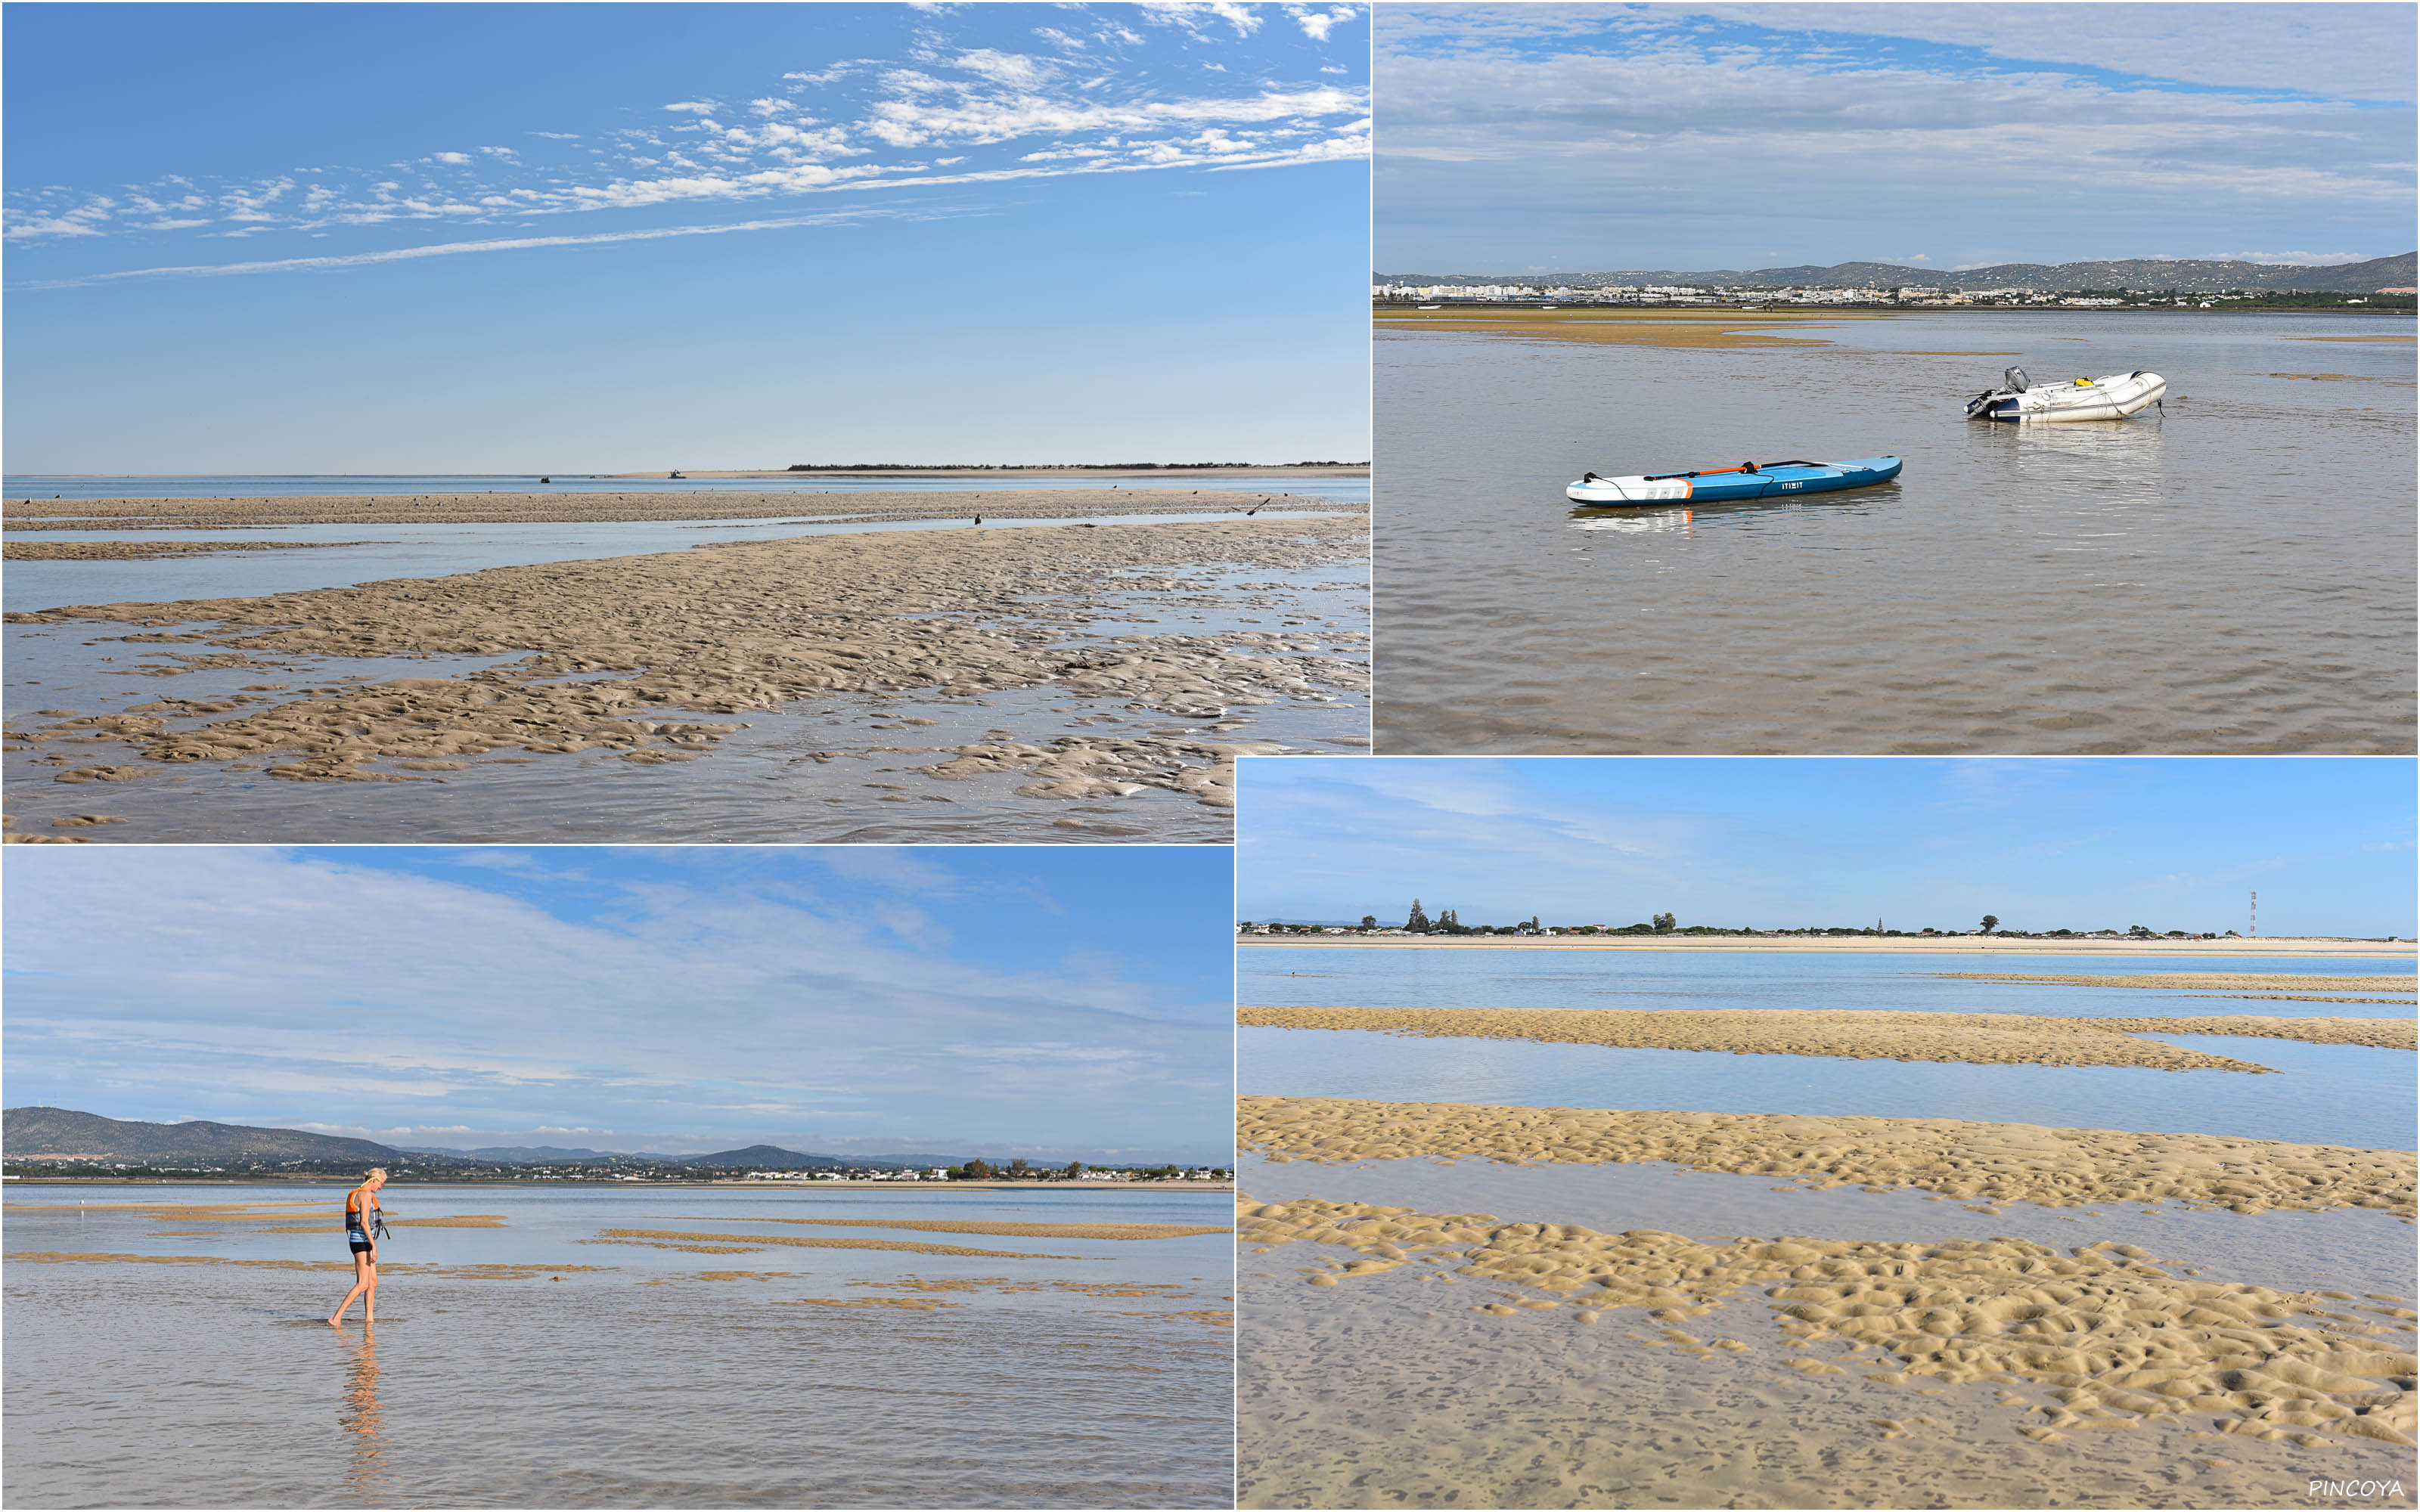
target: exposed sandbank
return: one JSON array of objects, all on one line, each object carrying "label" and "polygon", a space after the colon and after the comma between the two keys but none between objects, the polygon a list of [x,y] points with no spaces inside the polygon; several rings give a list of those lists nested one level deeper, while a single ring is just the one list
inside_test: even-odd
[{"label": "exposed sandbank", "polygon": [[2016,1432],[2054,1388],[1916,1377],[1904,1385],[1793,1366],[1797,1341],[1764,1323],[1727,1326],[1722,1349],[1625,1311],[1586,1327],[1567,1309],[1497,1318],[1450,1304],[1465,1288],[1437,1287],[1409,1271],[1322,1289],[1249,1271],[1246,1328],[1238,1343],[1237,1505],[1247,1507],[1944,1508],[2312,1506],[2311,1480],[2400,1481],[2404,1495],[2381,1494],[2362,1505],[2412,1505],[2412,1449],[2352,1436],[2318,1436],[2320,1446],[2207,1431],[2209,1418],[2135,1417],[2133,1430],[2071,1432],[2048,1443]]},{"label": "exposed sandbank", "polygon": [[670,1247],[706,1245],[731,1247],[773,1245],[789,1247],[892,1251],[985,1257],[1078,1259],[1082,1257],[1009,1252],[910,1242],[858,1238],[774,1236],[609,1227],[598,1231],[605,1239],[630,1242],[662,1241]]},{"label": "exposed sandbank", "polygon": [[[1367,477],[1373,469],[1366,464],[1237,466],[1193,469],[1171,467],[1151,468],[1022,467],[1014,469],[939,466],[930,468],[885,469],[878,472],[845,468],[793,470],[679,470],[688,480],[783,479],[819,481],[846,478],[898,478],[966,480],[1049,478],[1054,479],[1140,479],[1171,482],[1189,478],[1225,478],[1230,479]],[[604,477],[633,480],[662,479],[661,471],[609,473]]]},{"label": "exposed sandbank", "polygon": [[[712,549],[522,566],[262,597],[73,607],[6,615],[14,624],[211,625],[207,630],[151,631],[119,638],[137,644],[211,644],[216,654],[163,653],[163,675],[199,666],[285,668],[276,656],[523,656],[519,662],[473,674],[318,687],[306,697],[271,698],[269,687],[204,704],[166,699],[124,713],[17,725],[11,743],[122,744],[154,764],[227,763],[289,780],[421,780],[506,747],[543,754],[601,749],[639,764],[696,760],[739,724],[663,717],[668,710],[729,717],[836,694],[932,689],[946,697],[1041,686],[1214,724],[1232,709],[1368,685],[1361,663],[1321,654],[1314,635],[1260,631],[1130,637],[1069,648],[1062,627],[1027,621],[1038,600],[1120,588],[1138,571],[1220,563],[1291,569],[1360,558],[1368,539],[1363,520],[1331,517],[1003,532],[910,532],[719,544]],[[952,758],[922,770],[945,781],[1003,772],[1035,779],[1019,792],[1046,799],[1119,796],[1155,786],[1231,807],[1234,756],[1276,748],[1226,740],[1081,733],[1033,745],[1002,738],[938,751]],[[50,756],[60,782],[133,780],[161,767]],[[168,730],[169,717],[230,713],[251,710],[187,732]],[[566,685],[545,679],[621,672]]]},{"label": "exposed sandbank", "polygon": [[1713,1314],[1750,1289],[1771,1301],[1770,1321],[1807,1353],[1790,1364],[1814,1376],[1861,1372],[1886,1384],[1979,1381],[2049,1387],[2049,1397],[2015,1431],[2046,1443],[2083,1430],[2134,1427],[2140,1419],[2199,1418],[2217,1431],[2274,1441],[2296,1434],[2346,1434],[2410,1446],[2416,1431],[2410,1298],[2278,1290],[2170,1274],[2137,1246],[2099,1243],[2067,1251],[2012,1239],[1921,1243],[1747,1238],[1699,1240],[1651,1229],[1611,1235],[1571,1225],[1503,1224],[1485,1214],[1445,1215],[1312,1198],[1263,1206],[1239,1197],[1240,1241],[1270,1246],[1305,1242],[1345,1247],[1363,1257],[1323,1260],[1306,1278],[1321,1286],[1419,1265],[1430,1282],[1474,1281],[1524,1288],[1466,1294],[1452,1304],[1503,1319],[1569,1307],[1581,1326],[1619,1309],[1638,1309],[1665,1328],[1663,1342],[1712,1360],[1746,1348],[1740,1340],[1699,1338],[1675,1326]]},{"label": "exposed sandbank", "polygon": [[1596,935],[1474,939],[1342,936],[1240,936],[1238,947],[1254,948],[1546,951],[1593,950],[1892,953],[2211,955],[2412,956],[2419,948],[2413,942],[2320,938],[2270,938],[2227,940],[2051,939],[1982,939],[1971,936],[1818,936],[1766,938],[1703,936],[1688,938]]},{"label": "exposed sandbank", "polygon": [[[2143,975],[2049,975],[1948,972],[1910,973],[1938,980],[1947,980],[2208,993],[2212,995],[2282,1000],[2401,1002],[2420,988],[2420,980],[2409,975],[2335,976],[2285,974],[2210,973],[2176,973]],[[2398,994],[2394,997],[2320,995],[2328,994]]]},{"label": "exposed sandbank", "polygon": [[1761,310],[1697,310],[1666,306],[1612,308],[1574,306],[1558,309],[1488,308],[1449,303],[1432,312],[1388,306],[1373,312],[1373,326],[1382,331],[1406,332],[1425,329],[1551,340],[1693,348],[1830,346],[1831,342],[1818,336],[1780,334],[1795,327],[1830,325],[1846,320],[1898,318],[1896,312],[1787,309]]},{"label": "exposed sandbank", "polygon": [[1513,1162],[1668,1162],[1690,1168],[1807,1179],[1818,1188],[1845,1185],[1913,1188],[1981,1204],[2024,1200],[2053,1208],[2115,1201],[2174,1202],[2247,1213],[2277,1209],[2367,1208],[2414,1218],[2420,1161],[2412,1152],[2303,1145],[2182,1133],[2144,1133],[1958,1120],[1556,1108],[1247,1096],[1237,1098],[1238,1146],[1271,1159],[1327,1162],[1469,1156]]},{"label": "exposed sandbank", "polygon": [[393,544],[382,542],[291,542],[265,541],[156,541],[0,542],[0,560],[91,560],[141,561],[219,552],[302,549]]},{"label": "exposed sandbank", "polygon": [[738,1218],[728,1216],[682,1216],[671,1221],[775,1223],[799,1226],[876,1227],[919,1231],[972,1233],[1009,1237],[1140,1241],[1232,1232],[1226,1226],[1193,1226],[1160,1224],[1063,1224],[953,1220],[766,1218]]},{"label": "exposed sandbank", "polygon": [[2223,1017],[2096,1019],[1947,1012],[1772,1010],[1409,1009],[1238,1006],[1237,1025],[1305,1029],[1350,1029],[1434,1038],[1479,1038],[1699,1051],[1995,1064],[2137,1066],[2171,1071],[2214,1070],[2270,1074],[2263,1065],[2129,1036],[2139,1034],[2253,1035],[2323,1043],[2420,1049],[2420,1026],[2408,1019]]},{"label": "exposed sandbank", "polygon": [[1078,518],[1090,516],[1263,511],[1340,513],[1366,511],[1365,504],[1285,493],[1274,486],[1265,493],[1180,487],[919,491],[778,492],[489,493],[6,501],[0,518],[8,531],[106,530],[255,527],[343,524],[435,524],[775,519],[881,521],[985,518]]},{"label": "exposed sandbank", "polygon": [[[218,1256],[159,1256],[124,1253],[12,1251],[6,1257],[9,1263],[122,1263],[229,1266],[242,1268],[351,1273],[354,1268],[350,1259],[320,1260],[250,1258]],[[616,1268],[574,1264],[546,1265],[499,1262],[464,1264],[380,1260],[381,1274],[463,1277],[476,1279],[529,1279],[537,1276],[610,1271]]]}]

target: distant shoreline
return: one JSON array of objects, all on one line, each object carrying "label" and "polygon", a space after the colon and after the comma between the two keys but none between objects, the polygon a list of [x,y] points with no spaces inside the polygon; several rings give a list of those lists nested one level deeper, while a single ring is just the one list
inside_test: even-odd
[{"label": "distant shoreline", "polygon": [[[920,1181],[863,1180],[772,1182],[744,1179],[711,1180],[645,1180],[518,1179],[418,1180],[406,1176],[390,1182],[391,1187],[419,1190],[442,1187],[487,1190],[501,1186],[590,1187],[646,1189],[876,1190],[1006,1191],[1067,1190],[1102,1193],[1183,1191],[1233,1193],[1233,1181]],[[0,1179],[0,1188],[25,1186],[123,1187],[128,1186],[240,1186],[288,1185],[343,1190],[348,1179],[334,1176],[261,1176],[176,1179],[116,1177],[41,1177],[9,1176]]]},{"label": "distant shoreline", "polygon": [[1869,936],[1824,938],[1627,937],[1597,936],[1535,938],[1437,939],[1293,936],[1238,938],[1238,947],[1337,948],[1422,949],[1706,951],[1786,952],[2025,954],[2313,955],[2321,956],[2371,955],[2412,956],[2420,950],[2415,942],[2288,938],[2219,940],[2116,939],[1981,939],[1970,936],[1879,938]]},{"label": "distant shoreline", "polygon": [[[1268,476],[1297,477],[1367,477],[1373,471],[1370,464],[1322,466],[1277,465],[1221,465],[1204,466],[1170,465],[1151,468],[1088,467],[1081,466],[892,468],[883,467],[794,470],[677,470],[684,480],[888,478],[917,479],[1127,478],[1202,477],[1250,478]],[[562,473],[566,477],[664,481],[665,473],[652,471],[605,473]]]}]

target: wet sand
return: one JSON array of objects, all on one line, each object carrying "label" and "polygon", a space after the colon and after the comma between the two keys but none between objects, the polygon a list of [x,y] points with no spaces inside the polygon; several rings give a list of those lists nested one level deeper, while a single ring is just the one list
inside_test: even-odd
[{"label": "wet sand", "polygon": [[1468,1156],[1510,1162],[1668,1162],[1696,1170],[1762,1173],[1823,1187],[1844,1185],[1919,1189],[1980,1205],[2024,1200],[2054,1208],[2132,1200],[2256,1213],[2274,1209],[2366,1208],[2414,1219],[2420,1161],[2412,1152],[2304,1145],[2180,1133],[2143,1133],[1962,1120],[1550,1108],[1244,1096],[1237,1099],[1239,1148],[1280,1161],[1326,1162]]},{"label": "wet sand", "polygon": [[626,1242],[663,1242],[664,1247],[682,1248],[711,1246],[717,1252],[741,1252],[742,1247],[773,1246],[829,1249],[876,1250],[985,1257],[1076,1259],[1081,1257],[1002,1251],[911,1242],[848,1237],[810,1237],[713,1233],[616,1227],[600,1229],[602,1239]]},{"label": "wet sand", "polygon": [[387,544],[375,542],[192,541],[115,541],[39,542],[0,541],[0,560],[81,560],[142,561],[220,552],[317,548]]},{"label": "wet sand", "polygon": [[1765,1010],[1407,1009],[1238,1006],[1238,1025],[1299,1029],[1361,1030],[1435,1038],[1481,1038],[1631,1047],[1989,1064],[2123,1065],[2175,1071],[2214,1070],[2268,1074],[2270,1067],[2129,1036],[2139,1034],[2236,1035],[2403,1049],[2420,1048],[2420,1026],[2410,1020],[2255,1017],[2098,1019],[1944,1012]]},{"label": "wet sand", "polygon": [[[2407,1001],[2420,985],[2420,980],[2409,975],[2344,976],[2226,973],[2181,973],[2141,975],[2050,975],[1946,972],[1916,974],[1944,980],[2208,993],[2214,995],[2326,1001]],[[2395,997],[2333,997],[2317,995],[2333,992],[2397,994]]]},{"label": "wet sand", "polygon": [[124,530],[161,528],[221,529],[338,524],[438,524],[738,519],[863,520],[965,519],[974,515],[1003,518],[1079,518],[1087,516],[1218,512],[1258,508],[1269,513],[1338,511],[1351,507],[1327,499],[1288,494],[1274,483],[1264,496],[1226,489],[1108,487],[949,491],[589,493],[509,493],[7,501],[0,521],[7,531]]},{"label": "wet sand", "polygon": [[2254,938],[2186,940],[2107,938],[2021,939],[1963,936],[1819,936],[1767,938],[1736,937],[1567,936],[1474,939],[1396,936],[1247,936],[1238,937],[1238,948],[1365,949],[1539,951],[1603,950],[1817,953],[2118,954],[2175,956],[2221,955],[2412,956],[2413,941],[2327,938]]},{"label": "wet sand", "polygon": [[[1038,1224],[964,1220],[954,1221],[886,1219],[816,1219],[769,1217],[743,1221],[821,1227],[878,1227],[918,1231],[971,1233],[1011,1237],[1140,1241],[1231,1232],[1225,1226],[1191,1226],[1140,1224]],[[674,1220],[716,1222],[728,1220],[706,1218]]]},{"label": "wet sand", "polygon": [[2022,1433],[2048,1443],[2096,1419],[2211,1413],[2221,1432],[2255,1434],[2319,1429],[2412,1445],[2420,1406],[2401,1381],[2420,1367],[2409,1349],[2415,1315],[2407,1297],[2299,1292],[2169,1275],[2139,1246],[2095,1243],[2066,1251],[2012,1239],[1913,1243],[1805,1239],[1702,1241],[1653,1229],[1607,1234],[1573,1225],[1505,1224],[1486,1214],[1445,1215],[1305,1197],[1287,1204],[1239,1205],[1239,1241],[1272,1247],[1302,1241],[1349,1249],[1358,1259],[1326,1258],[1305,1272],[1310,1284],[1326,1286],[1410,1265],[1451,1267],[1425,1273],[1522,1289],[1474,1288],[1459,1304],[1500,1318],[1569,1305],[1583,1325],[1628,1308],[1668,1326],[1672,1344],[1713,1352],[1727,1341],[1700,1341],[1673,1326],[1708,1317],[1754,1289],[1779,1304],[1769,1320],[1805,1350],[1834,1342],[1852,1353],[1792,1362],[1817,1375],[1879,1365],[1883,1381],[2021,1381],[2059,1388],[2060,1409]]},{"label": "wet sand", "polygon": [[1378,330],[1402,332],[1426,330],[1543,340],[1686,348],[1824,347],[1832,343],[1806,332],[1846,321],[1897,318],[1892,312],[1824,310],[1694,310],[1666,307],[1528,309],[1491,309],[1449,304],[1432,312],[1390,307],[1376,311],[1373,320]]},{"label": "wet sand", "polygon": [[988,532],[959,530],[726,543],[683,552],[525,566],[261,597],[72,607],[6,616],[13,624],[115,623],[157,627],[118,639],[138,645],[211,645],[212,652],[156,652],[153,675],[218,669],[280,671],[283,656],[520,656],[467,675],[318,686],[286,698],[272,683],[205,702],[163,699],[106,717],[43,710],[57,722],[18,721],[9,746],[122,747],[126,759],[91,749],[36,757],[62,782],[127,782],[194,763],[288,780],[425,781],[507,748],[545,756],[590,751],[641,765],[696,761],[743,724],[667,715],[736,716],[837,694],[926,692],[948,697],[1045,687],[1068,697],[1107,698],[1202,727],[1201,733],[1078,733],[1029,743],[1010,733],[949,748],[922,774],[944,781],[1004,775],[1027,779],[1020,795],[1047,799],[1116,798],[1153,787],[1229,808],[1235,756],[1274,748],[1223,737],[1251,706],[1367,687],[1366,668],[1280,630],[1126,636],[1085,646],[1036,614],[1036,602],[1108,592],[1202,563],[1286,570],[1353,560],[1366,549],[1363,519],[1330,517]]},{"label": "wet sand", "polygon": [[[1055,1263],[1032,1282],[957,1288],[928,1299],[909,1276],[850,1291],[847,1263],[903,1264],[897,1257],[816,1256],[816,1276],[655,1268],[657,1257],[624,1249],[629,1267],[386,1265],[377,1328],[328,1329],[323,1319],[351,1271],[342,1260],[48,1254],[8,1275],[8,1504],[30,1506],[417,1506],[1218,1507],[1232,1505],[1231,1341],[1201,1315],[1231,1304],[1218,1242],[1209,1254],[1188,1259],[1211,1283],[1165,1286],[1062,1289]],[[766,1403],[814,1425],[808,1434],[766,1427]],[[829,1306],[829,1303],[943,1301],[954,1306]],[[241,1425],[242,1453],[228,1453],[228,1424]]]},{"label": "wet sand", "polygon": [[2195,1506],[2310,1504],[2309,1479],[2399,1479],[2411,1505],[2411,1313],[2407,1300],[2284,1292],[2169,1274],[2143,1252],[2090,1245],[2066,1252],[2009,1240],[1905,1245],[1624,1234],[1302,1199],[1245,1219],[1244,1283],[1251,1323],[1239,1349],[1239,1504],[1248,1506]]}]

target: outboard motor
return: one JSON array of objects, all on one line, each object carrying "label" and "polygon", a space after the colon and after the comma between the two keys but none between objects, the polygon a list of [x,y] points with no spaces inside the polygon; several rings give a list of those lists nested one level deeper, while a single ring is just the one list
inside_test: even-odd
[{"label": "outboard motor", "polygon": [[2005,386],[2013,393],[2026,393],[2030,385],[2027,377],[2021,367],[2012,366],[2004,370]]}]

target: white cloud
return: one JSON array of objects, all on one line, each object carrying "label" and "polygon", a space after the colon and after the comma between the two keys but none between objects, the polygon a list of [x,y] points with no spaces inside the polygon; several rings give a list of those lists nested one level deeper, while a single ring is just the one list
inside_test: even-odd
[{"label": "white cloud", "polygon": [[950,931],[939,909],[879,895],[810,899],[777,876],[814,859],[671,861],[653,879],[599,886],[591,907],[550,913],[512,875],[468,873],[463,883],[334,860],[315,852],[209,848],[158,859],[133,852],[46,864],[9,916],[11,1088],[114,1116],[331,1126],[333,1108],[377,1129],[661,1131],[698,1140],[690,1149],[768,1137],[791,1144],[833,1119],[868,1136],[1016,1134],[1037,1143],[1214,1142],[1228,1120],[1229,1039],[1224,1003],[1180,1004],[1137,973],[1155,924],[1118,942],[1124,956],[1059,969],[941,951]]},{"label": "white cloud", "polygon": [[1238,39],[1249,38],[1259,28],[1262,19],[1252,7],[1231,0],[1139,0],[1138,10],[1152,23],[1178,26],[1197,36],[1211,36],[1215,23],[1225,23]]},{"label": "white cloud", "polygon": [[1287,5],[1285,8],[1288,15],[1294,19],[1308,37],[1316,41],[1326,41],[1336,25],[1358,19],[1360,12],[1354,8],[1339,6],[1323,10],[1314,6]]},{"label": "white cloud", "polygon": [[[2115,79],[2079,66],[2017,68],[1922,45],[1888,50],[1885,39],[1853,44],[1852,29],[1983,37],[1966,12],[1936,5],[1715,8],[1637,8],[1488,6],[1388,8],[1377,25],[1389,114],[1381,175],[1382,263],[1475,256],[1499,266],[1698,268],[1756,266],[1760,232],[1737,212],[1741,205],[1791,202],[1817,208],[1782,219],[1803,239],[1784,259],[1830,262],[1913,234],[1946,247],[1940,264],[2140,256],[2145,239],[2256,238],[2325,219],[2377,227],[2371,256],[2406,250],[2412,205],[2409,111],[2368,109],[2341,95],[2287,99],[2260,86],[2231,89]],[[2028,22],[2074,13],[2085,35],[2159,12],[2182,26],[2203,8],[2118,6],[2037,8]],[[2025,205],[2024,251],[2005,247],[2010,205]],[[1744,34],[1731,21],[1765,27],[1823,26],[1824,36]],[[2265,15],[2401,8],[2245,8]],[[1666,208],[1645,220],[1604,208],[1639,203]],[[1619,262],[1579,262],[1617,243]]]},{"label": "white cloud", "polygon": [[[781,75],[790,93],[752,96],[730,123],[720,97],[704,94],[654,108],[684,119],[659,130],[621,127],[598,132],[530,131],[531,147],[438,151],[367,172],[323,166],[242,181],[206,184],[169,175],[147,189],[12,191],[6,235],[20,245],[67,239],[87,244],[116,233],[255,235],[264,230],[309,235],[429,221],[458,225],[526,224],[531,217],[619,212],[670,204],[737,204],[843,191],[1001,183],[1059,174],[1282,166],[1325,162],[1366,152],[1368,92],[1332,77],[1295,80],[1254,75],[1230,84],[1220,74],[1259,23],[1257,11],[1232,4],[1170,4],[1152,9],[1160,52],[1228,48],[1208,69],[1175,89],[1172,69],[1134,68],[1125,54],[1148,39],[1129,27],[1086,15],[1084,37],[1043,27],[1037,35],[1069,55],[1043,56],[986,46],[954,46],[934,26],[908,53],[915,64],[858,57]],[[527,237],[358,255],[363,262],[474,250],[560,246],[584,239]],[[209,271],[181,264],[45,279],[43,285]],[[340,266],[316,257],[234,264],[230,272]],[[1341,6],[1295,8],[1316,20],[1357,13]],[[799,91],[825,88],[811,115]],[[1094,66],[1076,61],[1090,51],[1115,61]]]},{"label": "white cloud", "polygon": [[1032,89],[1042,85],[1061,72],[1060,65],[1022,54],[1007,54],[986,48],[960,53],[953,61],[954,66],[1001,84],[1022,89]]},{"label": "white cloud", "polygon": [[268,260],[245,263],[159,267],[88,274],[75,279],[32,281],[17,285],[25,288],[74,287],[117,281],[167,277],[227,276],[294,270],[325,270],[440,256],[527,250],[534,248],[599,244],[846,224],[873,216],[897,215],[939,219],[953,218],[947,211],[893,211],[860,209],[778,219],[577,235],[446,243],[360,254]]}]

